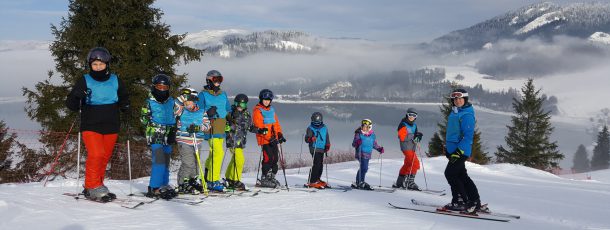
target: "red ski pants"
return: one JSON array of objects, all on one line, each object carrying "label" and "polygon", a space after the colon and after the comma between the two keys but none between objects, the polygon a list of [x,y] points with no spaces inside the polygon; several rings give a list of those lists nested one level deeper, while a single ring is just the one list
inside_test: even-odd
[{"label": "red ski pants", "polygon": [[119,134],[102,134],[91,131],[83,131],[82,135],[85,146],[87,150],[87,154],[85,174],[85,188],[90,189],[96,188],[103,185],[103,181],[107,164],[111,157],[118,135]]},{"label": "red ski pants", "polygon": [[403,151],[404,157],[405,156],[403,165],[400,170],[398,174],[403,175],[416,174],[418,169],[420,168],[420,163],[416,154],[415,151],[411,150],[405,150],[407,151]]}]

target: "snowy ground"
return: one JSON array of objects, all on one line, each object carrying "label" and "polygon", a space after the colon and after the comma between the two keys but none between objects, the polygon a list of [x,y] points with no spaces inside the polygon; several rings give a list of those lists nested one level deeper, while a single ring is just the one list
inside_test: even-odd
[{"label": "snowy ground", "polygon": [[[199,229],[372,229],[554,229],[610,229],[607,206],[610,202],[610,183],[607,179],[610,170],[595,172],[603,179],[590,181],[572,180],[558,177],[548,173],[520,166],[505,164],[483,166],[468,164],[469,173],[477,185],[484,203],[489,203],[492,210],[521,215],[521,219],[503,223],[393,209],[387,207],[387,202],[407,205],[412,198],[430,202],[447,203],[451,198],[406,191],[389,193],[358,191],[339,192],[330,190],[308,193],[296,191],[264,194],[254,197],[209,198],[197,207],[171,202],[160,201],[142,206],[135,210],[126,209],[114,204],[102,204],[85,201],[77,201],[61,193],[78,191],[73,180],[51,182],[45,189],[40,183],[0,185],[0,229]],[[449,189],[442,174],[446,163],[444,158],[424,159],[428,186],[432,189]],[[329,166],[329,183],[348,185],[354,176],[357,167],[354,161]],[[389,187],[403,161],[396,159],[383,160],[382,184]],[[129,193],[129,183],[125,181],[107,181],[108,187],[122,197]],[[287,170],[289,185],[304,182],[307,176],[304,169]],[[375,186],[379,184],[379,160],[373,159],[366,181]],[[147,178],[141,178],[135,182],[135,190],[144,191],[147,184]],[[420,186],[426,187],[421,171],[416,180]],[[255,174],[248,174],[245,182],[254,183]]]}]

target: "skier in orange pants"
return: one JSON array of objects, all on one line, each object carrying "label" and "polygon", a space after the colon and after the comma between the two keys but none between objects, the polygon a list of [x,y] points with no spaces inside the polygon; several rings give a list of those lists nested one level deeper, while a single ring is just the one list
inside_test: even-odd
[{"label": "skier in orange pants", "polygon": [[403,165],[401,168],[396,183],[392,186],[395,188],[404,188],[410,190],[420,190],[416,183],[414,181],[415,175],[420,167],[420,163],[415,152],[416,146],[422,138],[423,134],[417,130],[417,126],[415,123],[417,116],[417,111],[413,108],[409,108],[405,117],[401,121],[398,127],[398,136],[401,149],[405,157]]}]

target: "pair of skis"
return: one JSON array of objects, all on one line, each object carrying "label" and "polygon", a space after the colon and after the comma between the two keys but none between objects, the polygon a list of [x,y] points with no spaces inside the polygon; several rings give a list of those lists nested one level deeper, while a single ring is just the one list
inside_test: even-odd
[{"label": "pair of skis", "polygon": [[[397,209],[409,210],[423,212],[460,217],[493,221],[502,222],[508,222],[512,219],[520,219],[520,215],[509,214],[489,211],[489,209],[483,209],[488,211],[483,211],[472,214],[456,211],[448,210],[442,207],[444,206],[442,205],[424,202],[413,199],[411,200],[412,206],[402,206],[389,203],[390,207]],[[482,205],[486,207],[486,204]]]}]

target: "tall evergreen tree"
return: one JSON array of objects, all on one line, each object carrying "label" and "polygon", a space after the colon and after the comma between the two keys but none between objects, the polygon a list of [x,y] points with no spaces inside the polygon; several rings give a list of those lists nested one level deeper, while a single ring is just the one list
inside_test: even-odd
[{"label": "tall evergreen tree", "polygon": [[610,136],[608,126],[604,126],[602,130],[598,134],[596,145],[593,151],[593,155],[591,161],[591,169],[593,170],[608,169],[610,162]]},{"label": "tall evergreen tree", "polygon": [[580,144],[582,145],[579,145],[577,150],[575,154],[574,153],[573,164],[572,170],[573,168],[574,172],[579,173],[586,172],[590,170],[590,163],[588,158],[588,154],[584,145]]},{"label": "tall evergreen tree", "polygon": [[[154,0],[99,1],[93,0],[69,0],[69,18],[63,18],[59,26],[52,25],[51,30],[56,40],[49,46],[56,63],[56,70],[59,75],[60,80],[52,80],[54,74],[50,71],[46,80],[37,83],[34,89],[23,88],[23,94],[28,97],[26,111],[29,117],[39,122],[44,130],[57,131],[66,131],[72,120],[77,119],[77,114],[72,113],[65,107],[64,102],[70,87],[84,74],[88,72],[86,57],[90,49],[100,46],[107,48],[114,57],[109,66],[111,72],[117,73],[124,83],[130,94],[131,108],[141,108],[148,94],[148,86],[153,75],[163,72],[173,77],[173,83],[175,87],[181,86],[185,81],[185,74],[176,74],[174,67],[182,59],[185,63],[200,59],[202,51],[190,48],[180,44],[185,35],[171,35],[169,26],[161,21],[162,11],[152,7]],[[131,114],[126,121],[133,125],[138,125],[137,119],[138,109],[131,109]]]},{"label": "tall evergreen tree", "polygon": [[[448,117],[452,110],[451,98],[445,97],[444,104],[443,102],[439,108],[442,115],[443,113],[444,120],[438,123],[437,122],[438,131],[434,133],[428,145],[428,156],[445,156],[445,145],[446,129],[448,121]],[[481,142],[481,133],[476,127],[473,139],[472,153],[469,161],[479,164],[485,164],[489,163],[490,159],[487,152],[484,152]],[[456,85],[453,85],[453,89],[457,87]]]},{"label": "tall evergreen tree", "polygon": [[550,111],[543,111],[542,107],[545,100],[540,95],[540,90],[537,91],[533,83],[533,79],[529,79],[521,89],[522,97],[518,99],[513,97],[513,105],[516,115],[511,117],[512,126],[506,126],[509,130],[508,134],[505,138],[508,150],[501,145],[499,145],[495,154],[498,162],[520,164],[526,166],[544,170],[549,170],[558,167],[558,162],[565,157],[558,151],[556,142],[551,142],[550,138],[553,128],[550,122]]}]

